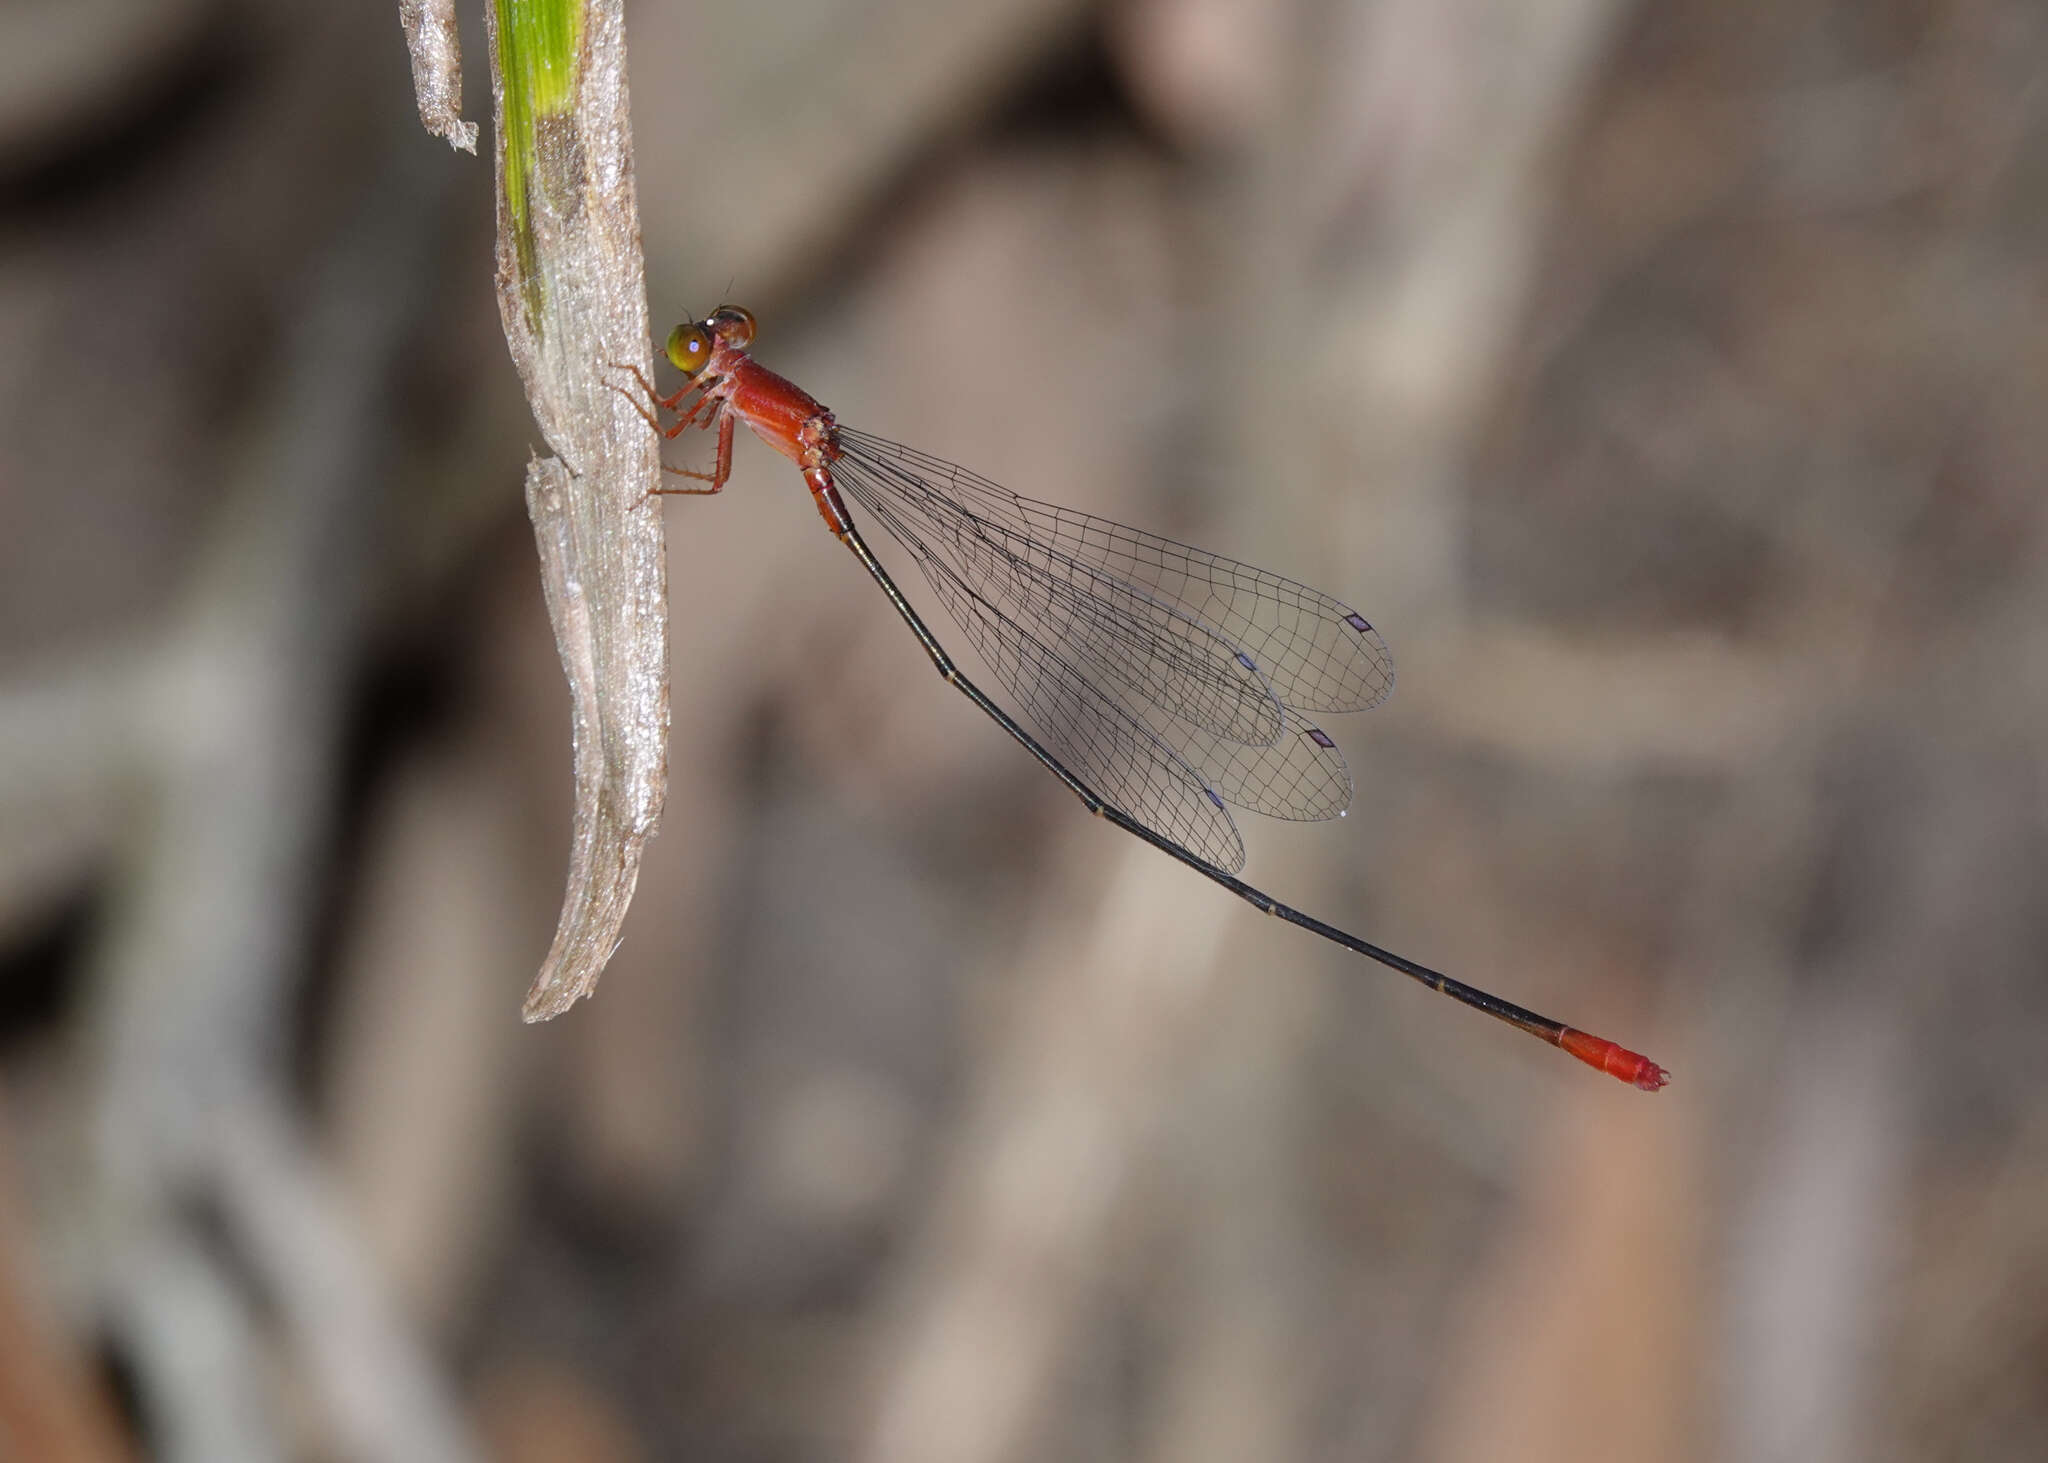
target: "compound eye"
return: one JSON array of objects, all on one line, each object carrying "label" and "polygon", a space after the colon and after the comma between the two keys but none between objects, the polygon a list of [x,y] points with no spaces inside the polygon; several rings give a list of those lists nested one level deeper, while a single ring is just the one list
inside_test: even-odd
[{"label": "compound eye", "polygon": [[728,340],[737,347],[744,348],[752,343],[756,333],[756,321],[754,315],[743,307],[722,304],[709,322]]},{"label": "compound eye", "polygon": [[702,370],[708,362],[712,348],[711,337],[702,326],[687,323],[678,325],[671,333],[666,344],[666,354],[673,364],[686,375],[693,376]]}]

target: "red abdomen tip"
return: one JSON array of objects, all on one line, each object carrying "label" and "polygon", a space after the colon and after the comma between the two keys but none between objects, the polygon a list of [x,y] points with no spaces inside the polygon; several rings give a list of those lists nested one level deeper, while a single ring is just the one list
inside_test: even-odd
[{"label": "red abdomen tip", "polygon": [[1669,1073],[1652,1061],[1615,1043],[1572,1028],[1567,1028],[1557,1043],[1565,1050],[1582,1061],[1616,1078],[1645,1091],[1657,1091],[1669,1083]]}]

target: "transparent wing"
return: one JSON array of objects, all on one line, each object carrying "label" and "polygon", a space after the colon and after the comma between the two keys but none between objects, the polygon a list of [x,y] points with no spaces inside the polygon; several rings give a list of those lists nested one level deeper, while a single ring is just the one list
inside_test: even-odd
[{"label": "transparent wing", "polygon": [[961,467],[893,442],[841,428],[841,443],[878,466],[894,465],[919,478],[995,532],[1040,547],[1050,563],[1095,568],[1132,591],[1173,606],[1195,622],[1211,628],[1249,656],[1282,704],[1306,712],[1344,712],[1369,709],[1386,699],[1395,682],[1391,653],[1376,629],[1352,608],[1321,591],[1252,566],[1092,515],[1024,497]]},{"label": "transparent wing", "polygon": [[889,500],[919,540],[913,551],[941,556],[963,580],[1019,624],[1034,627],[1090,680],[1193,730],[1235,743],[1270,746],[1279,739],[1284,722],[1283,706],[1249,654],[1217,630],[1166,598],[1071,557],[1048,541],[981,513],[951,492],[948,482],[926,476],[895,447],[889,454],[868,451],[869,438],[849,444],[841,435],[848,455],[836,466],[848,476],[867,479],[874,493]]},{"label": "transparent wing", "polygon": [[[1261,646],[1281,648],[1276,667],[1289,688],[1318,675],[1328,684],[1340,669],[1360,684],[1377,672],[1382,697],[1388,674],[1376,633],[1335,621],[1360,649],[1347,669],[1320,652],[1306,621],[1353,613],[1317,590],[1090,516],[1021,498],[957,467],[889,442],[841,429],[842,456],[833,467],[842,488],[912,554],[929,584],[1054,752],[1105,799],[1224,868],[1241,867],[1243,847],[1225,802],[1284,819],[1323,819],[1341,814],[1352,796],[1349,772],[1332,739],[1277,692],[1268,664],[1168,592],[1201,582],[1203,607],[1257,633]],[[1114,572],[1119,562],[1101,546],[1143,544],[1150,571],[1136,583]],[[1211,578],[1162,571],[1167,548]],[[1092,559],[1069,552],[1069,545],[1086,543]]]},{"label": "transparent wing", "polygon": [[1103,799],[1221,869],[1237,871],[1246,859],[1242,839],[1217,789],[1118,696],[1107,692],[1070,660],[1067,645],[1056,646],[972,582],[931,543],[918,514],[906,511],[906,497],[883,489],[883,478],[858,461],[843,459],[834,466],[838,484],[913,555],[925,579],[1000,683],[1009,689],[1056,757]]}]

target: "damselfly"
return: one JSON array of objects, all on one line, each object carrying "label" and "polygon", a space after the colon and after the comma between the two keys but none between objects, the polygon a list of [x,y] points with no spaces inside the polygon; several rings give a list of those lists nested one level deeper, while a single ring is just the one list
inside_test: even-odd
[{"label": "damselfly", "polygon": [[[750,311],[725,305],[704,320],[676,326],[665,352],[688,382],[666,398],[633,366],[650,424],[669,439],[693,425],[718,431],[711,472],[666,468],[703,486],[653,489],[657,493],[718,493],[729,479],[735,418],[799,467],[825,525],[862,562],[943,676],[1075,794],[1086,807],[1268,913],[1387,966],[1647,1091],[1663,1087],[1669,1075],[1650,1059],[1441,974],[1292,908],[1235,877],[1246,855],[1229,806],[1302,821],[1339,816],[1351,800],[1350,774],[1335,743],[1308,715],[1370,709],[1392,691],[1393,667],[1384,639],[1362,615],[1326,594],[1260,569],[1081,512],[1022,497],[985,478],[913,449],[841,426],[819,402],[748,355],[757,327]],[[1038,734],[1031,733],[962,673],[865,542],[848,511],[848,497],[890,532]]]}]

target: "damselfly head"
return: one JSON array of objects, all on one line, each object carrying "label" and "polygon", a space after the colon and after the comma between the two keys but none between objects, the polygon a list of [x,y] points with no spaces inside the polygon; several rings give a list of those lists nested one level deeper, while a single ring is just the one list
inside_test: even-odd
[{"label": "damselfly head", "polygon": [[756,321],[752,313],[743,307],[722,304],[704,324],[720,342],[743,350],[752,343],[756,333]]},{"label": "damselfly head", "polygon": [[677,325],[668,338],[665,349],[668,357],[675,366],[686,375],[693,376],[702,370],[709,361],[713,346],[713,338],[706,326],[687,322]]}]

